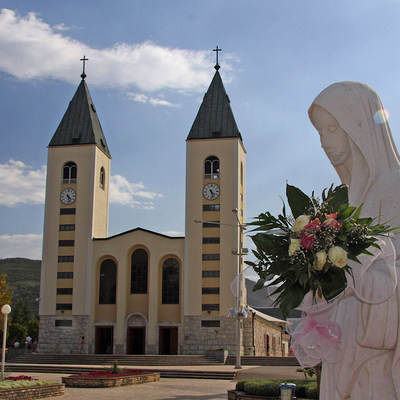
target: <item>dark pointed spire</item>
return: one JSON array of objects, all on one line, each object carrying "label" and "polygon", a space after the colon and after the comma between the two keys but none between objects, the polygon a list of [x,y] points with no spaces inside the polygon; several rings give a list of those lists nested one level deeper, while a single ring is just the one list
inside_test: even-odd
[{"label": "dark pointed spire", "polygon": [[101,127],[97,114],[96,109],[94,105],[84,78],[82,80],[69,105],[58,127],[49,144],[50,147],[57,146],[96,144],[104,153],[111,157],[104,134]]},{"label": "dark pointed spire", "polygon": [[228,96],[226,93],[222,80],[217,67],[216,72],[200,107],[197,115],[187,138],[187,140],[199,139],[226,138],[237,137],[242,140],[242,138],[235,121],[230,105],[230,101]]}]

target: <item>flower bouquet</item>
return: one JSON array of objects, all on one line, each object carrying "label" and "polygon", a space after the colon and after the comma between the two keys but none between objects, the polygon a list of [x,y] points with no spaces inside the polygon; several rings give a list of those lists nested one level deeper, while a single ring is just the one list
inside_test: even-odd
[{"label": "flower bouquet", "polygon": [[323,190],[321,201],[313,195],[309,197],[296,187],[287,184],[286,193],[292,215],[287,215],[285,203],[281,214],[275,217],[268,212],[260,214],[257,220],[247,225],[255,227],[256,234],[251,237],[257,250],[253,251],[256,261],[245,261],[258,273],[259,279],[253,290],[261,289],[265,284],[277,287],[271,295],[277,295],[275,302],[285,318],[291,310],[299,306],[306,294],[311,291],[314,297],[317,295],[329,301],[344,291],[347,285],[346,271],[351,276],[352,272],[347,260],[360,261],[356,258],[361,254],[373,255],[367,250],[371,246],[379,248],[377,236],[385,235],[396,229],[384,224],[373,225],[374,218],[360,218],[361,207],[350,206],[348,199],[348,187],[344,185]]}]

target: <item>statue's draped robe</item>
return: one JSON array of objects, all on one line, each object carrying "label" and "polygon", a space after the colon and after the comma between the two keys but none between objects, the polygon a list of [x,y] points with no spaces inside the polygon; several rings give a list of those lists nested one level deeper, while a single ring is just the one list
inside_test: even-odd
[{"label": "statue's draped robe", "polygon": [[[322,356],[321,400],[347,399],[358,400],[378,399],[383,400],[400,399],[400,365],[399,314],[400,294],[397,282],[397,276],[400,271],[400,240],[395,235],[382,244],[383,252],[374,257],[362,256],[362,264],[351,263],[354,275],[354,280],[348,275],[348,289],[332,303],[327,303],[319,298],[316,302],[308,295],[301,306],[319,323],[330,321],[336,322],[341,328],[342,336],[338,346],[336,358],[327,360]],[[311,114],[314,104],[322,107],[332,115],[348,135],[352,157],[352,169],[345,174],[344,166],[335,166],[339,176],[343,182],[345,175],[349,188],[350,205],[357,206],[363,204],[362,216],[377,218],[375,223],[387,223],[393,226],[400,226],[400,158],[391,135],[390,129],[384,117],[382,103],[375,91],[366,85],[355,82],[340,82],[330,86],[319,94],[311,106],[309,113],[312,122]]]}]

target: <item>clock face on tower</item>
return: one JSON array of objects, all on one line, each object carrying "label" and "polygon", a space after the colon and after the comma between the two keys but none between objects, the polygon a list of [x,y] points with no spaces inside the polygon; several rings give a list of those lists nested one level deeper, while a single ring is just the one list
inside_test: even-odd
[{"label": "clock face on tower", "polygon": [[205,185],[203,189],[203,196],[208,200],[214,200],[218,198],[220,194],[220,187],[215,183],[209,183]]},{"label": "clock face on tower", "polygon": [[66,205],[69,205],[75,202],[76,198],[76,193],[74,189],[71,188],[67,188],[61,191],[60,198],[61,202]]}]

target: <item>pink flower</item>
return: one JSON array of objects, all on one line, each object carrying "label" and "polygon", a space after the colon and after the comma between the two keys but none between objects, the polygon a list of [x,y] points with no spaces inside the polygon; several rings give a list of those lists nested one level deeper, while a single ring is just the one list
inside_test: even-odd
[{"label": "pink flower", "polygon": [[343,225],[341,222],[337,221],[337,212],[335,213],[327,214],[325,215],[327,219],[326,220],[322,225],[325,227],[328,227],[334,230],[339,231],[342,225]]},{"label": "pink flower", "polygon": [[321,228],[321,222],[319,218],[315,218],[315,219],[311,221],[311,222],[304,226],[302,230],[302,234],[306,233],[305,232],[309,233],[313,233],[318,232]]},{"label": "pink flower", "polygon": [[329,214],[325,214],[326,219],[329,220],[336,220],[337,218],[337,212]]},{"label": "pink flower", "polygon": [[307,250],[311,249],[311,248],[316,240],[317,240],[316,236],[312,234],[313,235],[305,235],[301,238],[301,242],[300,243],[303,248]]}]

